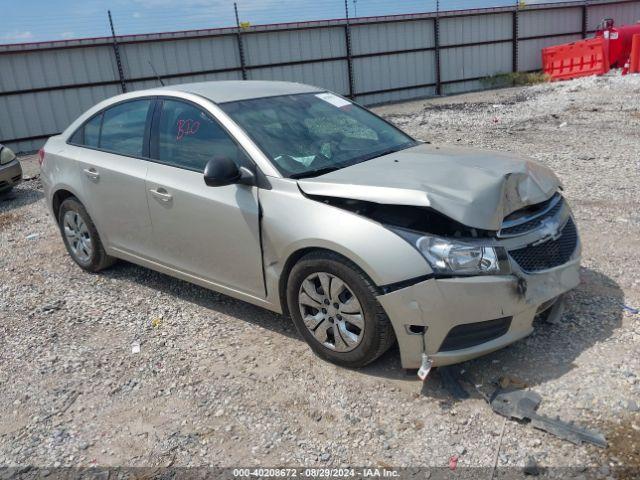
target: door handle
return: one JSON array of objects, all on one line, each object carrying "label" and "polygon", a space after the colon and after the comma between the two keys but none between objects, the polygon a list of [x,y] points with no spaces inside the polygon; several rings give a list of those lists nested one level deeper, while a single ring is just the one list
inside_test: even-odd
[{"label": "door handle", "polygon": [[161,188],[155,189],[150,189],[149,192],[157,199],[164,202],[168,202],[172,200],[173,196],[166,191],[165,189],[160,187]]},{"label": "door handle", "polygon": [[93,180],[97,180],[98,179],[100,175],[96,170],[96,169],[92,167],[83,170],[86,176]]}]

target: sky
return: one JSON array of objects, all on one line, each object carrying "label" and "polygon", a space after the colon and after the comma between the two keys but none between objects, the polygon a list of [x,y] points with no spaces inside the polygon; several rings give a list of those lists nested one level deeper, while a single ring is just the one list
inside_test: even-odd
[{"label": "sky", "polygon": [[[111,10],[117,35],[235,26],[234,1],[222,0],[73,0],[2,0],[3,29],[0,33],[0,44],[32,42],[106,36],[110,34],[107,11]],[[345,0],[237,0],[240,21],[258,24],[341,18],[345,17]],[[351,16],[371,16],[436,11],[436,0],[347,0]],[[514,4],[516,0],[440,0],[440,10],[450,10]],[[539,0],[524,0],[532,3]]]}]

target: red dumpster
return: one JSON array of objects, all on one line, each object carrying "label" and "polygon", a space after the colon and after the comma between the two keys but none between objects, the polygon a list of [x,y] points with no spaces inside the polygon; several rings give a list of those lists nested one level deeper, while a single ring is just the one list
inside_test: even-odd
[{"label": "red dumpster", "polygon": [[613,19],[604,19],[601,23],[596,31],[595,36],[598,38],[604,38],[606,43],[611,68],[622,68],[630,57],[632,45],[632,39],[635,34],[640,34],[640,23],[628,25],[615,26]]},{"label": "red dumpster", "polygon": [[566,44],[548,47],[542,49],[542,55],[543,71],[553,80],[560,80],[592,75],[596,75],[603,74],[609,71],[609,63],[608,54],[604,38],[599,37]]},{"label": "red dumpster", "polygon": [[633,35],[631,52],[630,57],[630,68],[629,73],[640,73],[640,34]]}]

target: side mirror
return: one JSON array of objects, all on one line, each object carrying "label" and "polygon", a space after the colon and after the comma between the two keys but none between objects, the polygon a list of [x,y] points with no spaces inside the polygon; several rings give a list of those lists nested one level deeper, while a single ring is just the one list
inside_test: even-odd
[{"label": "side mirror", "polygon": [[206,185],[214,187],[219,186],[224,186],[236,183],[241,179],[242,173],[236,164],[230,159],[226,157],[218,157],[220,158],[209,160],[207,163],[204,170],[204,180]]},{"label": "side mirror", "polygon": [[16,156],[12,150],[7,147],[3,146],[0,145],[0,164],[3,165],[7,164],[11,162],[16,159]]}]

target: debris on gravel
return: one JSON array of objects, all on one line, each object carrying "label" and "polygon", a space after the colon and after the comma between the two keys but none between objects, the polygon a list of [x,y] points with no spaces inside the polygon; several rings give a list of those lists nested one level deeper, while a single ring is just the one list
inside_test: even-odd
[{"label": "debris on gravel", "polygon": [[[417,137],[437,143],[515,152],[552,167],[561,179],[578,222],[583,244],[582,284],[569,295],[561,322],[537,325],[532,335],[512,346],[460,366],[475,385],[468,398],[454,399],[434,374],[424,384],[400,368],[397,348],[362,370],[346,370],[320,360],[311,353],[287,318],[123,261],[98,275],[84,273],[69,258],[46,206],[37,174],[16,188],[13,196],[0,204],[0,466],[344,466],[392,465],[453,468],[507,466],[534,475],[551,467],[575,467],[578,477],[587,468],[604,478],[622,466],[640,468],[640,355],[640,316],[631,309],[640,308],[640,102],[640,75],[609,76],[484,92],[379,107],[376,111]],[[610,446],[576,445],[494,414],[484,399],[502,378],[517,379],[544,398],[539,412],[603,432]]]}]

